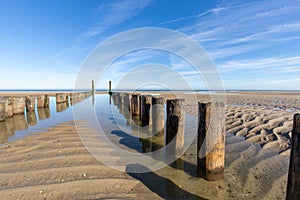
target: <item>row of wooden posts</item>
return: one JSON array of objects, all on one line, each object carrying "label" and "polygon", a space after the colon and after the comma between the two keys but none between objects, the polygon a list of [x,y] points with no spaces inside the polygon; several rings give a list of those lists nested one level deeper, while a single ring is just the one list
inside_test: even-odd
[{"label": "row of wooden posts", "polygon": [[[25,110],[30,112],[31,111],[35,111],[36,108],[42,108],[49,107],[50,103],[50,100],[49,95],[41,94],[36,96],[32,95],[26,96],[27,97],[22,96],[18,97],[14,96],[15,97],[4,97],[0,98],[0,122],[6,120],[4,119],[9,118],[13,116],[13,115],[24,114]],[[70,97],[70,101],[71,105],[75,104],[88,97],[93,93],[89,92],[77,92],[75,93],[59,93],[55,94],[56,99],[56,103],[57,105],[61,105],[64,103],[69,103],[69,95]],[[63,109],[58,109],[63,106],[58,106],[57,109],[59,111]]]},{"label": "row of wooden posts", "polygon": [[[174,156],[180,154],[184,147],[185,116],[184,105],[184,99],[170,99],[165,101],[164,97],[148,95],[134,94],[119,92],[113,92],[112,96],[114,103],[120,105],[122,112],[126,112],[134,119],[139,119],[141,127],[148,126],[150,127],[152,136],[165,136],[165,144],[167,147],[167,152],[174,152]],[[225,157],[225,132],[223,127],[217,141],[213,148],[208,152],[206,152],[206,156],[202,157],[197,153],[197,170],[198,175],[208,180],[217,180],[223,178]],[[206,138],[211,116],[212,118],[211,111],[213,106],[221,106],[218,104],[216,105],[212,103],[199,103],[199,114],[198,139],[197,152],[198,152],[204,142],[211,143],[213,139],[208,140],[209,137]],[[166,124],[165,121],[165,103],[166,105]],[[172,146],[168,145],[172,141]]]},{"label": "row of wooden posts", "polygon": [[[204,142],[207,146],[211,141],[211,137],[207,135],[210,121],[213,116],[214,118],[212,110],[225,105],[218,103],[202,103],[198,102],[198,126],[197,149],[197,171],[198,175],[208,180],[215,180],[222,179],[224,172],[225,150],[225,127],[220,127],[221,132],[217,141],[212,149],[205,153],[206,156],[201,158],[200,153],[200,148]],[[165,100],[163,97],[157,96],[113,92],[112,96],[116,104],[123,106],[129,115],[135,116],[139,118],[142,126],[149,125],[155,136],[164,136],[164,108]],[[300,200],[300,114],[294,114],[293,123],[291,149],[287,188],[286,200]],[[184,99],[171,99],[166,101],[166,110],[167,117],[166,121],[165,144],[166,145],[175,138],[175,148],[182,149],[184,142],[184,125],[185,121],[184,104]]]},{"label": "row of wooden posts", "polygon": [[[29,126],[35,126],[38,120],[44,120],[50,118],[51,113],[49,108],[50,102],[49,96],[42,94],[34,97],[36,99],[32,98],[35,96],[22,97],[21,99],[13,97],[4,97],[0,98],[0,112],[3,116],[0,122],[0,144],[7,142],[9,138],[15,135],[15,131],[27,130]],[[65,110],[69,107],[69,104],[73,105],[81,101],[90,95],[90,93],[85,94],[81,93],[67,93],[65,94],[59,93],[55,95],[56,97],[56,112],[61,112]],[[13,109],[15,107],[19,107],[19,111],[18,114],[14,114]],[[35,106],[37,109],[37,114],[35,111]],[[21,102],[22,106],[17,104]],[[11,106],[15,104],[15,106]],[[21,109],[23,112],[22,114]]]}]

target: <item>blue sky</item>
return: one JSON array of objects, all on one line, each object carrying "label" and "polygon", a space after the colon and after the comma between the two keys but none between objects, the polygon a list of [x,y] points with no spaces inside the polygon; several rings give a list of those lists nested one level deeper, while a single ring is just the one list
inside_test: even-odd
[{"label": "blue sky", "polygon": [[[296,0],[277,1],[263,0],[259,1],[231,0],[218,1],[192,0],[187,1],[175,0],[108,0],[104,1],[62,0],[0,0],[0,89],[62,89],[73,88],[82,63],[97,45],[115,34],[136,28],[149,27],[158,27],[171,29],[187,35],[199,43],[213,60],[223,81],[225,89],[256,89],[300,90],[300,2]],[[157,50],[141,50],[124,55],[114,63],[104,75],[108,78],[99,82],[98,88],[107,88],[107,80],[112,80],[115,87],[122,80],[122,88],[133,87],[137,66],[147,66],[148,77],[163,76],[167,79],[168,74],[149,70],[152,62],[155,69],[159,64],[175,70],[191,83],[194,89],[206,89],[203,81],[199,75],[194,73],[183,59],[175,55]],[[127,86],[125,80],[131,80]],[[124,80],[124,74],[129,75]]]}]

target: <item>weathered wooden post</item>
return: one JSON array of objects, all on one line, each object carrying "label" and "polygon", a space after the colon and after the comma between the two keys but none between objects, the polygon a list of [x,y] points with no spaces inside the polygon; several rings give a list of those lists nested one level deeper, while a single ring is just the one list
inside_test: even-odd
[{"label": "weathered wooden post", "polygon": [[0,122],[6,121],[5,120],[6,116],[5,111],[5,103],[1,103],[0,101]]},{"label": "weathered wooden post", "polygon": [[287,192],[286,199],[289,200],[299,200],[300,198],[300,114],[295,114],[293,119],[292,140],[290,158],[289,170],[288,177],[287,188]]},{"label": "weathered wooden post", "polygon": [[44,107],[49,107],[50,105],[50,99],[48,95],[45,95],[45,100]]},{"label": "weathered wooden post", "polygon": [[178,155],[182,152],[184,145],[184,138],[185,120],[184,103],[184,99],[174,99],[170,100],[167,100],[167,112],[166,133],[166,138],[167,152],[173,155]]},{"label": "weathered wooden post", "polygon": [[35,96],[27,96],[26,99],[26,107],[27,111],[35,111]]},{"label": "weathered wooden post", "polygon": [[45,107],[45,95],[38,95],[37,98],[37,106],[38,108],[42,108]]},{"label": "weathered wooden post", "polygon": [[4,98],[0,98],[0,103],[4,103],[5,111],[5,116],[6,118],[14,116],[13,115],[13,110],[11,97],[2,97]]},{"label": "weathered wooden post", "polygon": [[119,94],[119,101],[120,105],[119,103],[120,113],[123,114],[124,114],[125,109],[123,108],[125,108],[124,101],[124,94],[125,93],[121,92]]},{"label": "weathered wooden post", "polygon": [[127,97],[128,99],[127,98],[128,103],[127,104],[127,108],[130,114],[131,108],[132,110],[131,105],[131,100],[132,102],[131,98],[132,100],[132,95],[128,93]]},{"label": "weathered wooden post", "polygon": [[159,136],[164,136],[164,105],[165,101],[163,97],[152,97],[152,135]]},{"label": "weathered wooden post", "polygon": [[57,93],[56,96],[56,103],[62,103],[67,102],[68,99],[66,94],[62,93]]},{"label": "weathered wooden post", "polygon": [[94,80],[92,80],[92,95],[94,95]]},{"label": "weathered wooden post", "polygon": [[132,94],[131,102],[132,110],[132,115],[135,116],[140,116],[140,95],[138,94]]},{"label": "weathered wooden post", "polygon": [[25,97],[14,97],[12,98],[13,114],[23,114],[25,109]]},{"label": "weathered wooden post", "polygon": [[13,111],[12,98],[10,97],[5,97],[5,107],[6,117],[12,117],[13,115]]},{"label": "weathered wooden post", "polygon": [[111,82],[110,80],[109,83],[109,95],[112,95]]},{"label": "weathered wooden post", "polygon": [[197,155],[197,171],[199,176],[207,180],[211,181],[216,180],[223,179],[224,175],[225,149],[225,134],[224,107],[225,109],[224,103],[202,103],[198,102],[198,132]]},{"label": "weathered wooden post", "polygon": [[150,119],[153,117],[149,115],[152,114],[151,110],[150,110],[152,103],[152,96],[150,95],[141,95],[141,102],[140,100],[141,104],[140,106],[141,108],[141,120],[142,126],[149,126],[150,124]]}]

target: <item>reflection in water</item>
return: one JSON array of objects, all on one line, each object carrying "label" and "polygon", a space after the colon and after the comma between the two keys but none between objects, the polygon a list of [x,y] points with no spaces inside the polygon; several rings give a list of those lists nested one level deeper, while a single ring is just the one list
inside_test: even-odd
[{"label": "reflection in water", "polygon": [[142,147],[142,153],[145,153],[152,152],[151,149],[152,151],[151,146],[152,146],[151,143],[150,139],[146,138],[148,139],[141,139]]},{"label": "reflection in water", "polygon": [[[154,172],[148,172],[146,173],[141,173],[143,174],[137,173],[130,173],[128,174],[139,180],[144,184],[152,191],[156,193],[161,197],[164,199],[182,199],[197,200],[201,200],[206,199],[191,193],[178,186],[178,185],[171,180],[167,178],[163,177],[159,175]],[[133,165],[129,165],[128,167],[127,165],[127,171],[133,171],[129,169],[132,167],[132,168],[137,167]],[[147,167],[141,166],[138,167],[142,167],[146,168]],[[165,185],[165,187],[161,186]]]},{"label": "reflection in water", "polygon": [[56,106],[56,110],[57,112],[61,112],[67,109],[69,106],[68,102],[64,102],[62,103],[57,103]]},{"label": "reflection in water", "polygon": [[7,133],[8,137],[14,136],[15,134],[15,132],[14,121],[12,117],[8,118],[6,118],[5,124],[6,122]]},{"label": "reflection in water", "polygon": [[26,122],[26,119],[24,114],[17,114],[19,115],[14,115],[13,118],[14,126],[16,131],[21,130],[25,130],[29,127],[28,126]]},{"label": "reflection in water", "polygon": [[0,122],[0,142],[2,143],[7,142],[8,138],[7,128],[6,126],[6,122],[4,121],[2,122]]},{"label": "reflection in water", "polygon": [[8,138],[14,135],[15,133],[14,122],[13,118],[6,118],[6,120],[2,122],[0,122],[0,143],[4,143],[8,141]]},{"label": "reflection in water", "polygon": [[39,120],[44,120],[48,118],[50,118],[50,108],[48,107],[44,107],[46,108],[39,108],[38,111],[38,116]]},{"label": "reflection in water", "polygon": [[37,124],[37,120],[35,111],[28,111],[26,112],[27,116],[27,121],[29,126],[33,126]]}]

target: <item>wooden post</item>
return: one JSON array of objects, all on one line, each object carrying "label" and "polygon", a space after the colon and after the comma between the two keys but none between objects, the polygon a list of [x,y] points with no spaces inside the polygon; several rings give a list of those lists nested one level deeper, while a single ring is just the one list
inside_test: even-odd
[{"label": "wooden post", "polygon": [[295,114],[293,119],[292,140],[290,158],[289,171],[288,175],[287,192],[286,199],[289,200],[299,200],[300,198],[300,114]]},{"label": "wooden post", "polygon": [[152,135],[159,136],[164,136],[164,103],[165,101],[163,97],[152,97],[152,133],[153,131]]},{"label": "wooden post", "polygon": [[37,98],[37,106],[38,108],[42,108],[45,107],[45,95],[38,95]]},{"label": "wooden post", "polygon": [[0,101],[0,122],[6,121],[5,120],[6,116],[5,111],[5,103],[1,103]]},{"label": "wooden post", "polygon": [[23,97],[14,97],[12,98],[13,114],[23,114],[25,109],[25,98]]},{"label": "wooden post", "polygon": [[152,102],[152,96],[150,95],[141,95],[141,120],[142,126],[148,126],[150,121],[150,110]]},{"label": "wooden post", "polygon": [[111,81],[109,81],[109,95],[112,95],[111,85]]},{"label": "wooden post", "polygon": [[27,111],[35,111],[35,96],[27,96],[26,99],[26,107]]},{"label": "wooden post", "polygon": [[94,80],[92,80],[92,95],[94,95]]},{"label": "wooden post", "polygon": [[45,100],[44,107],[49,107],[50,103],[50,99],[48,95],[45,95]]},{"label": "wooden post", "polygon": [[167,100],[167,113],[166,134],[166,142],[168,153],[170,153],[173,155],[178,155],[182,152],[184,145],[184,138],[185,120],[184,103],[184,99],[173,99],[171,100]]},{"label": "wooden post", "polygon": [[0,98],[0,103],[4,103],[5,109],[5,117],[8,118],[13,116],[13,110],[12,101],[11,97],[3,97],[5,98]]},{"label": "wooden post", "polygon": [[57,93],[56,96],[56,103],[60,103],[67,102],[68,99],[66,94],[62,93]]},{"label": "wooden post", "polygon": [[12,98],[10,97],[5,97],[6,103],[5,101],[6,111],[6,117],[12,117],[13,115],[13,111]]},{"label": "wooden post", "polygon": [[132,94],[131,102],[132,110],[132,115],[135,116],[140,116],[140,95],[138,94]]},{"label": "wooden post", "polygon": [[225,107],[223,103],[202,103],[198,102],[198,132],[197,155],[197,171],[199,176],[207,180],[212,181],[216,180],[223,179],[224,175],[225,149],[225,134],[224,111]]}]

